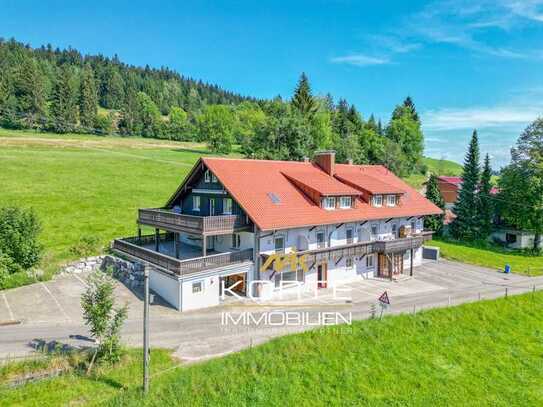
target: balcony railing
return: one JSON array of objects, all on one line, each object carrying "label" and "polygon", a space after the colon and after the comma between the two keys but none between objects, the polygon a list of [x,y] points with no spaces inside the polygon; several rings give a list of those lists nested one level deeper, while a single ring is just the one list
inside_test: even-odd
[{"label": "balcony railing", "polygon": [[180,260],[162,253],[157,252],[138,245],[138,237],[130,237],[132,238],[119,239],[113,240],[112,249],[121,253],[156,266],[162,269],[180,276],[211,269],[239,263],[249,262],[253,260],[253,251],[252,249],[223,253],[207,256],[183,260]]},{"label": "balcony railing", "polygon": [[248,227],[247,217],[240,215],[197,216],[177,213],[164,209],[139,209],[138,223],[163,229],[172,231],[185,232],[190,232],[204,235],[231,234],[235,231]]}]

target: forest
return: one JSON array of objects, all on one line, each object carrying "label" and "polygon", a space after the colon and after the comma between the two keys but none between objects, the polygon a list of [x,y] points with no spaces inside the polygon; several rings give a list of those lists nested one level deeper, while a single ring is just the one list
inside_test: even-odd
[{"label": "forest", "polygon": [[291,98],[285,99],[279,96],[270,100],[257,99],[227,91],[216,85],[185,77],[167,68],[136,67],[121,62],[117,56],[85,55],[71,48],[61,50],[50,45],[34,48],[16,41],[0,39],[0,127],[15,129],[29,129],[59,133],[90,133],[103,135],[138,136],[207,143],[212,151],[223,154],[230,153],[235,145],[239,145],[244,156],[259,159],[299,160],[321,149],[335,149],[338,162],[345,162],[350,159],[359,164],[383,164],[400,176],[427,172],[421,161],[424,145],[420,119],[412,100],[409,96],[395,107],[387,124],[371,115],[365,120],[354,105],[343,99],[335,100],[330,94],[314,96],[308,77],[302,73]]}]

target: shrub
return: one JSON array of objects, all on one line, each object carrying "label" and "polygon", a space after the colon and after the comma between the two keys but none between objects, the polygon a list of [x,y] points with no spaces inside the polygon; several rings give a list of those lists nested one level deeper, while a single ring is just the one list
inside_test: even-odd
[{"label": "shrub", "polygon": [[87,236],[82,236],[76,244],[70,247],[70,253],[75,256],[80,257],[84,257],[92,255],[99,251],[100,247],[99,246],[99,237],[92,235],[85,235]]},{"label": "shrub", "polygon": [[0,268],[7,269],[9,273],[14,273],[23,269],[27,269],[37,264],[40,260],[43,248],[38,241],[38,236],[41,230],[41,226],[37,217],[33,211],[12,207],[0,208],[0,252],[2,256]]}]

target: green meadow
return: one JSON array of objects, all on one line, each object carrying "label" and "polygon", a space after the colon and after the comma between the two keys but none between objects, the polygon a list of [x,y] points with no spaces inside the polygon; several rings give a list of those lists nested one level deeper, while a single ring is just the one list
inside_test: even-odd
[{"label": "green meadow", "polygon": [[102,368],[90,377],[75,373],[9,390],[0,391],[0,406],[45,406],[70,405],[143,406],[346,406],[534,406],[543,404],[543,334],[542,330],[543,292],[528,294],[405,315],[353,322],[352,326],[335,327],[282,337],[265,344],[225,357],[194,365],[171,368],[178,363],[168,359],[166,352],[156,351],[151,355],[151,391],[144,400],[141,393],[141,362],[137,351],[130,352],[121,365],[114,368]]}]

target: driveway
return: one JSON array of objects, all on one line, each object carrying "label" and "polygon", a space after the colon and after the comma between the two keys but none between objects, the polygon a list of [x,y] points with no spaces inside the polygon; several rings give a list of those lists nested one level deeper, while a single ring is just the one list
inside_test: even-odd
[{"label": "driveway", "polygon": [[[187,361],[196,361],[222,355],[264,342],[274,337],[316,327],[305,324],[285,325],[278,323],[277,317],[285,312],[302,313],[314,324],[323,313],[340,313],[344,318],[361,319],[382,311],[376,306],[378,297],[386,290],[392,305],[384,313],[416,312],[424,309],[504,296],[517,294],[543,288],[543,277],[532,278],[513,274],[506,274],[475,266],[443,260],[437,262],[429,262],[415,268],[413,277],[395,281],[376,279],[361,280],[343,285],[335,297],[332,289],[319,290],[317,298],[311,293],[291,295],[258,304],[251,301],[230,300],[218,307],[181,313],[159,300],[151,308],[150,318],[151,346],[173,348],[177,356]],[[22,355],[34,351],[29,342],[35,340],[54,341],[75,345],[89,346],[89,341],[81,338],[88,334],[83,324],[79,302],[81,294],[84,290],[84,275],[68,275],[51,281],[0,292],[0,357]],[[129,304],[129,315],[123,331],[123,338],[128,345],[141,346],[142,310],[141,293],[134,293],[118,282],[116,289],[117,302]],[[264,314],[271,315],[270,311],[275,314],[275,324],[234,324],[234,320],[250,313],[254,321]],[[21,321],[16,325],[1,325],[8,321]]]}]

